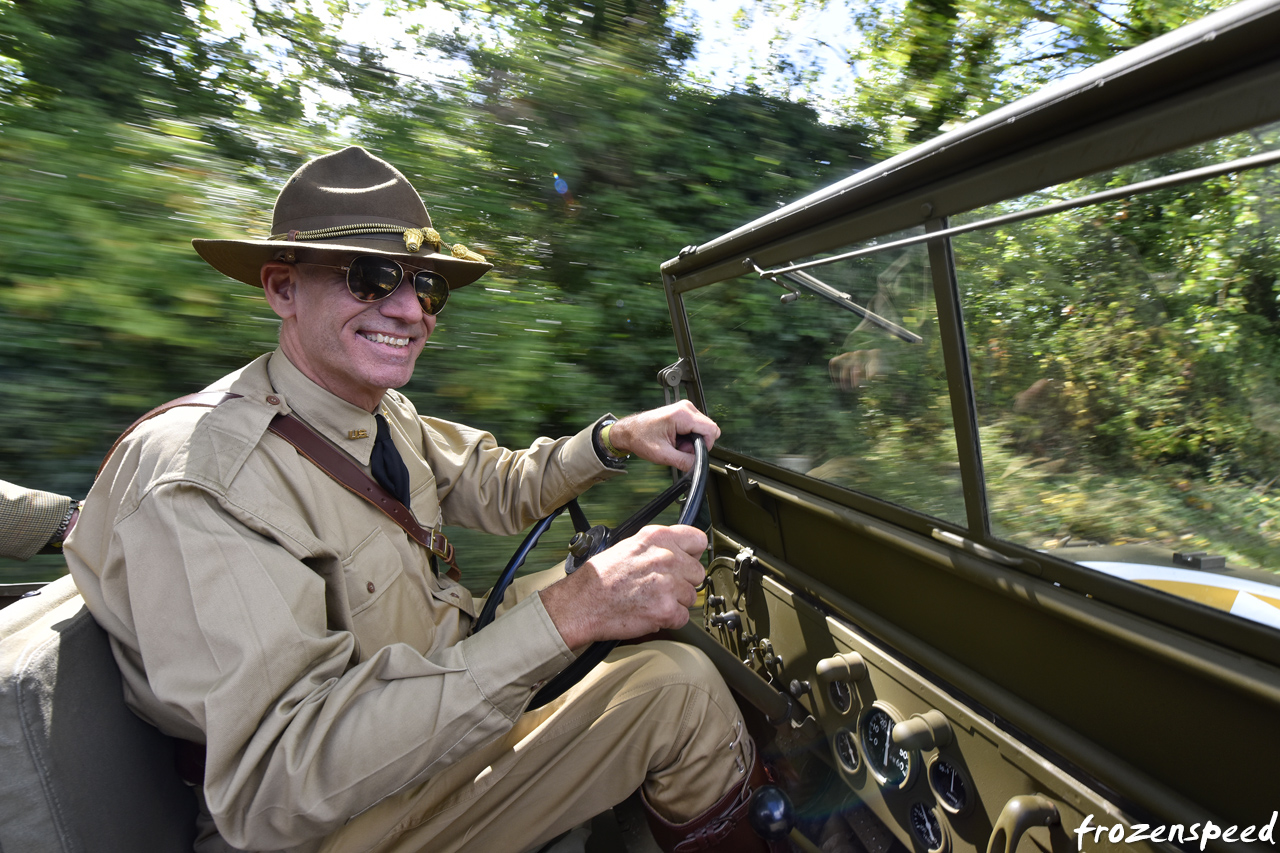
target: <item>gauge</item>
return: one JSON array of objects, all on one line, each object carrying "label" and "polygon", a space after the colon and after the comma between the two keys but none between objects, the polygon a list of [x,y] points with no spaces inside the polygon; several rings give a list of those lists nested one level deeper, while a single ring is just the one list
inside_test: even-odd
[{"label": "gauge", "polygon": [[887,787],[905,788],[909,784],[914,769],[913,752],[891,743],[891,732],[897,721],[886,708],[877,703],[863,717],[861,723],[861,736],[864,755],[872,772],[880,783]]},{"label": "gauge", "polygon": [[833,743],[836,757],[842,769],[851,775],[859,769],[860,761],[853,733],[846,729],[840,729],[834,736]]},{"label": "gauge", "polygon": [[970,803],[969,786],[965,773],[959,767],[944,759],[938,758],[930,766],[928,772],[929,783],[943,808],[952,813],[958,814],[966,810]]},{"label": "gauge", "polygon": [[923,802],[916,802],[911,805],[909,812],[910,825],[914,836],[921,845],[930,853],[940,853],[948,847],[945,831],[935,811]]},{"label": "gauge", "polygon": [[852,689],[848,682],[836,679],[828,684],[828,694],[834,708],[841,714],[848,713],[852,706]]}]

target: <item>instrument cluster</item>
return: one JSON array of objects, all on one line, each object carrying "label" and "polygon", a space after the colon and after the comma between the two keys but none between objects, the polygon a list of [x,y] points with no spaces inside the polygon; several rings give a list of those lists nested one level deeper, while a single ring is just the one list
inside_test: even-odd
[{"label": "instrument cluster", "polygon": [[864,632],[832,616],[765,573],[750,573],[750,554],[737,560],[717,560],[711,570],[704,626],[749,667],[794,698],[792,719],[781,735],[814,747],[844,782],[848,809],[868,808],[899,841],[919,853],[990,850],[996,853],[1013,853],[1025,836],[1043,849],[1056,849],[1075,838],[1065,834],[1090,811],[1115,809],[972,706]]}]

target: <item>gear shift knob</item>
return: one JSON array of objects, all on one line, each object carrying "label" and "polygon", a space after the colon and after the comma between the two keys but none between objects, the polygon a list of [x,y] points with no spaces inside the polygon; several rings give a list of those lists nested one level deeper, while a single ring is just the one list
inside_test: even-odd
[{"label": "gear shift knob", "polygon": [[787,836],[795,823],[793,806],[789,797],[781,788],[773,785],[762,785],[753,793],[749,807],[748,820],[753,830],[762,838],[768,841],[779,841]]}]

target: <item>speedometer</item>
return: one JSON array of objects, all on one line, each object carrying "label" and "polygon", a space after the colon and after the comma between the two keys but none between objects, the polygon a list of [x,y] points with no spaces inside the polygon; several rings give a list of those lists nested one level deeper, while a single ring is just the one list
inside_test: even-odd
[{"label": "speedometer", "polygon": [[890,788],[905,789],[911,780],[914,770],[914,753],[895,744],[891,741],[891,732],[898,719],[891,709],[877,701],[862,717],[859,728],[865,758],[872,773],[881,785]]}]

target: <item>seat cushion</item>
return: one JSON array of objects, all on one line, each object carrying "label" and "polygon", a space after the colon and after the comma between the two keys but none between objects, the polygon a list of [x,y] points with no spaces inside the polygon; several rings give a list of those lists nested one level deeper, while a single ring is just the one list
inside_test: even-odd
[{"label": "seat cushion", "polygon": [[0,611],[0,851],[77,853],[81,852],[191,851],[194,836],[195,798],[174,771],[172,741],[132,713],[124,704],[120,677],[106,636],[84,606],[69,576],[63,578]]}]

